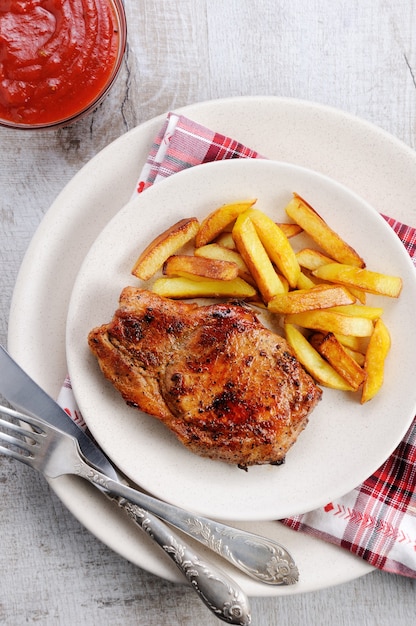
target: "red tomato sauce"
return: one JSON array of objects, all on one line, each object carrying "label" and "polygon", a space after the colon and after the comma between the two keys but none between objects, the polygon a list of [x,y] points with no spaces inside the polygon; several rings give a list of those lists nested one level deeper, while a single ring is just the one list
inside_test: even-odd
[{"label": "red tomato sauce", "polygon": [[20,124],[49,124],[69,118],[88,107],[105,88],[113,73],[118,56],[120,37],[119,22],[112,3],[108,0],[0,0],[0,119]]}]

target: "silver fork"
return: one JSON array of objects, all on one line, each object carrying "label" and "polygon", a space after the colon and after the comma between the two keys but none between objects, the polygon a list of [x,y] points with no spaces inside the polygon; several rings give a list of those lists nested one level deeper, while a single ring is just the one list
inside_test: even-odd
[{"label": "silver fork", "polygon": [[157,506],[153,506],[157,518],[140,507],[145,506],[150,511],[149,503],[158,501],[106,476],[87,463],[81,453],[76,439],[41,420],[0,405],[0,413],[5,419],[0,418],[0,452],[28,465],[50,479],[65,475],[77,475],[85,479],[107,495],[118,496],[117,501],[143,530],[158,544],[173,561],[209,609],[220,619],[228,623],[248,626],[251,622],[250,607],[246,595],[236,583],[221,570],[201,558],[177,535],[159,519],[160,515],[156,514]]}]

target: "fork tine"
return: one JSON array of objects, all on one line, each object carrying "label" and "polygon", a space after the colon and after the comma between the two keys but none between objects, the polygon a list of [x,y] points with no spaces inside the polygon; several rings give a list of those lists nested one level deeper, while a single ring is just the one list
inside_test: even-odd
[{"label": "fork tine", "polygon": [[[35,460],[33,453],[30,449],[35,443],[30,444],[22,439],[11,436],[0,429],[0,453],[10,457],[34,468],[35,468],[34,462]],[[3,420],[0,420],[0,426],[6,424],[8,428],[10,425]],[[26,434],[30,434],[27,430]],[[7,445],[2,445],[4,443]]]},{"label": "fork tine", "polygon": [[[21,413],[9,407],[4,406],[0,404],[0,412],[3,416],[12,417],[20,422],[24,422],[33,428],[35,432],[39,433],[46,431],[47,425],[40,424],[40,420],[29,415]],[[25,432],[28,433],[27,429]]]},{"label": "fork tine", "polygon": [[[32,419],[28,416],[19,413],[11,408],[0,406],[0,413],[5,419],[0,418],[0,452],[33,467],[34,459],[34,452],[33,447],[39,444],[45,433],[41,429],[38,423],[32,423]],[[19,420],[20,424],[11,420]],[[32,430],[27,427],[31,426]],[[26,426],[21,425],[26,423]]]},{"label": "fork tine", "polygon": [[[39,436],[42,436],[42,433],[38,431],[30,430],[26,427],[26,428],[19,425],[13,422],[0,418],[0,428],[4,428],[17,434],[25,438],[30,438],[34,441],[39,441]],[[0,415],[2,412],[0,409]],[[1,430],[0,435],[1,437]]]},{"label": "fork tine", "polygon": [[[38,433],[33,433],[14,424],[1,419],[0,420],[0,441],[10,444],[20,449],[24,452],[30,454],[30,448],[38,443]],[[1,429],[6,427],[10,432],[15,432],[20,436],[13,436]]]},{"label": "fork tine", "polygon": [[8,456],[28,465],[33,468],[32,461],[33,461],[32,457],[27,456],[8,447],[4,446],[0,444],[0,453],[6,456]]}]

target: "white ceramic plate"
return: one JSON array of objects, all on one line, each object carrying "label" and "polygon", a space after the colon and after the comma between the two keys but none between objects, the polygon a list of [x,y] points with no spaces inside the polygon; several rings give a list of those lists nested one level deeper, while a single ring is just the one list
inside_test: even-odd
[{"label": "white ceramic plate", "polygon": [[[89,428],[103,449],[122,471],[145,490],[165,500],[207,516],[236,520],[273,520],[312,510],[348,492],[375,471],[399,443],[413,418],[416,406],[416,388],[412,383],[416,354],[416,335],[407,333],[413,322],[413,304],[416,300],[416,274],[408,255],[395,234],[375,210],[338,183],[304,168],[271,161],[242,159],[214,163],[193,168],[159,183],[131,202],[107,225],[92,247],[78,275],[69,309],[67,329],[67,352],[69,371],[76,398]],[[252,467],[246,472],[228,464],[200,457],[188,451],[160,421],[129,407],[102,374],[86,343],[90,329],[112,320],[121,290],[129,284],[145,287],[146,283],[133,279],[131,269],[139,252],[169,225],[189,216],[203,217],[222,204],[255,197],[258,206],[276,221],[289,221],[283,209],[292,198],[292,191],[296,191],[316,208],[322,217],[365,258],[368,268],[403,277],[405,287],[399,299],[369,297],[368,303],[384,307],[384,320],[390,330],[394,348],[387,362],[383,392],[363,407],[359,401],[360,395],[326,390],[307,427],[287,455],[285,464],[279,467],[267,465]],[[279,318],[272,316],[268,321],[279,328]],[[398,405],[402,408],[393,421],[391,417]],[[293,240],[301,248],[309,242]]]},{"label": "white ceramic plate", "polygon": [[[87,164],[64,188],[50,208],[33,238],[21,267],[11,305],[8,341],[10,351],[26,370],[53,396],[57,396],[66,372],[65,329],[69,300],[74,281],[86,254],[102,229],[130,198],[138,175],[155,136],[164,121],[164,114],[137,127],[111,144]],[[206,126],[231,135],[268,157],[315,169],[346,185],[364,198],[381,212],[408,223],[416,223],[416,154],[407,146],[379,128],[344,112],[312,103],[292,99],[245,97],[199,103],[180,110],[183,114]],[[240,522],[234,525],[268,536],[284,543],[293,554],[301,572],[299,584],[288,587],[271,587],[254,582],[226,564],[225,568],[251,596],[280,596],[309,592],[352,580],[374,570],[366,562],[335,546],[289,529],[277,522]],[[168,558],[135,529],[119,511],[85,483],[68,476],[50,482],[54,491],[76,518],[102,541],[125,558],[150,572],[172,581],[181,582],[180,574]]]}]

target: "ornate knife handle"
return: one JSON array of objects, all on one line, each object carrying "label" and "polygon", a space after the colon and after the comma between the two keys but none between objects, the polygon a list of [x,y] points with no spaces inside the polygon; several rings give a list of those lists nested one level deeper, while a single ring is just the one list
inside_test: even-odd
[{"label": "ornate knife handle", "polygon": [[145,509],[183,532],[209,548],[254,579],[267,584],[276,585],[290,585],[296,583],[299,577],[298,569],[291,556],[285,548],[275,541],[202,517],[138,491],[122,483],[114,481],[88,465],[83,463],[78,469],[78,473],[91,482],[105,491],[122,498],[139,507],[138,516],[141,509]]},{"label": "ornate knife handle", "polygon": [[203,560],[186,545],[167,525],[147,511],[133,504],[122,498],[118,498],[119,505],[124,508],[128,514],[165,552],[173,561],[205,604],[218,618],[227,623],[248,626],[251,622],[249,602],[244,593],[233,580],[220,570],[211,564]]}]

